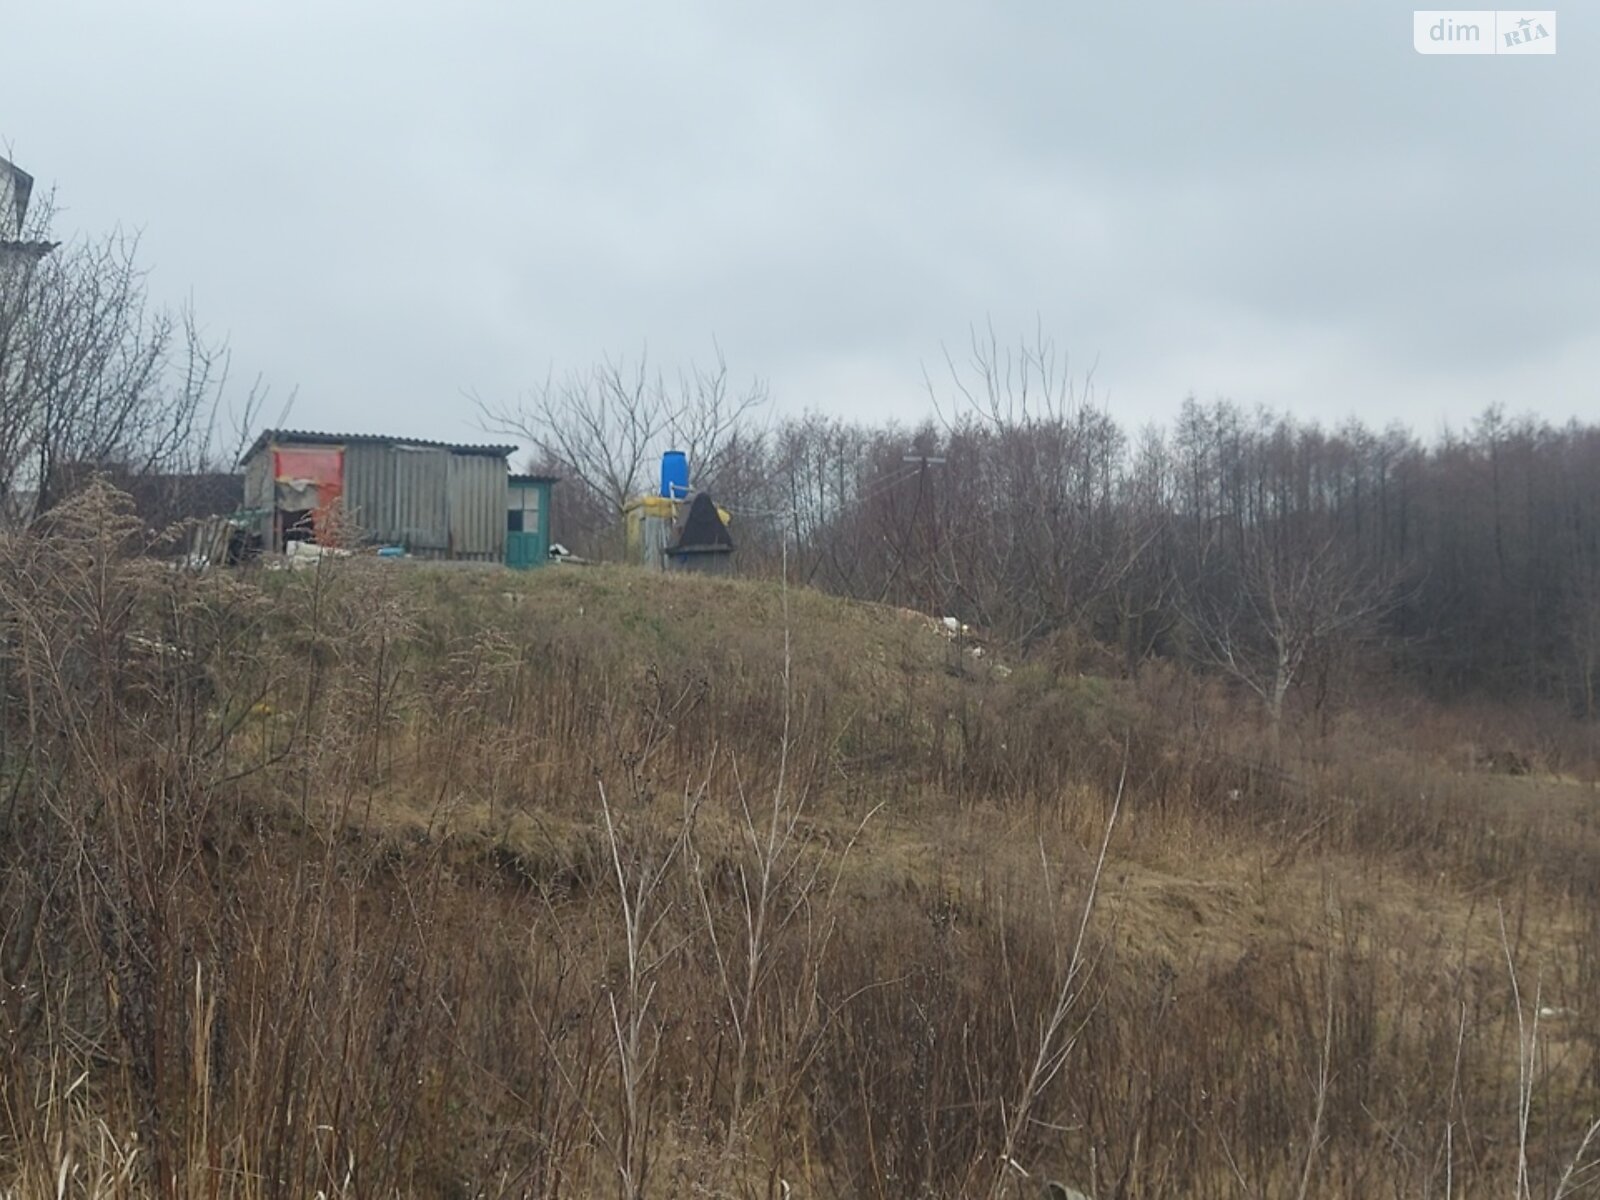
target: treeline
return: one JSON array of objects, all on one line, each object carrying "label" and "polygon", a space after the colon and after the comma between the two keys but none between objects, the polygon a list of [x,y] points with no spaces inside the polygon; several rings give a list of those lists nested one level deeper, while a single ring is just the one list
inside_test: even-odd
[{"label": "treeline", "polygon": [[[1576,713],[1594,715],[1600,652],[1600,425],[1550,423],[1492,408],[1463,428],[1426,440],[1397,423],[1378,431],[1353,420],[1334,428],[1224,401],[1188,401],[1170,426],[1130,430],[1080,386],[1047,340],[1009,349],[988,338],[929,389],[933,416],[914,429],[813,414],[758,425],[756,404],[730,402],[725,368],[714,373],[717,422],[701,418],[697,481],[733,511],[743,570],[775,573],[786,561],[791,578],[841,594],[955,617],[1024,643],[1072,630],[1114,645],[1129,671],[1153,656],[1182,656],[1221,669],[1258,693],[1275,719],[1292,688],[1311,683],[1318,698],[1358,660],[1398,670],[1437,694],[1479,690],[1558,698]],[[520,431],[541,449],[541,463],[568,476],[557,535],[602,555],[611,553],[617,496],[648,487],[655,454],[702,398],[693,386],[659,386],[655,417],[620,419],[614,410],[624,390],[575,376],[561,386],[561,404],[523,410]],[[632,478],[613,470],[610,488],[589,488],[573,446],[585,425],[646,431]],[[649,403],[648,387],[625,393]]]},{"label": "treeline", "polygon": [[[1398,662],[1434,689],[1492,688],[1561,696],[1578,711],[1593,714],[1600,639],[1600,427],[1484,414],[1467,431],[1427,444],[1398,426],[1378,432],[1353,422],[1332,431],[1278,414],[1189,401],[1174,426],[1130,438],[1105,413],[1092,409],[995,423],[967,414],[950,425],[909,432],[814,418],[786,423],[761,446],[743,487],[725,493],[787,515],[746,515],[740,522],[743,547],[771,560],[780,523],[788,527],[797,576],[837,592],[952,615],[1023,640],[1074,625],[1118,646],[1131,669],[1150,654],[1187,653],[1226,659],[1228,638],[1270,637],[1273,620],[1305,625],[1313,654],[1348,648],[1310,626],[1349,617],[1347,631],[1377,634]],[[1335,611],[1271,614],[1271,606],[1286,602],[1340,606]],[[1291,571],[1318,594],[1292,596]],[[943,457],[925,466],[908,455]]]}]

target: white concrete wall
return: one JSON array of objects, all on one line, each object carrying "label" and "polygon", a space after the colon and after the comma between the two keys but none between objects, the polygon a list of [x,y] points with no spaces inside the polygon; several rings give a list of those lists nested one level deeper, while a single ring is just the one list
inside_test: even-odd
[{"label": "white concrete wall", "polygon": [[20,208],[27,200],[25,187],[31,187],[31,177],[0,156],[0,240],[22,238],[24,230],[24,214]]},{"label": "white concrete wall", "polygon": [[13,176],[9,167],[0,163],[0,240],[20,238],[20,224],[16,207],[16,196]]}]

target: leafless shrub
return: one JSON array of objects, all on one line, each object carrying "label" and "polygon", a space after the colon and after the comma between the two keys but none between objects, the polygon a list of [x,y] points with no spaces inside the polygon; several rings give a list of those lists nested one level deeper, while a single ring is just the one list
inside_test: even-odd
[{"label": "leafless shrub", "polygon": [[[24,267],[0,261],[0,509],[24,520],[49,509],[89,469],[109,464],[137,475],[180,462],[192,465],[196,452],[206,449],[226,373],[226,349],[206,339],[193,312],[164,310],[148,302],[136,237],[115,233],[98,241],[80,239]],[[39,236],[49,227],[51,205],[35,202],[29,215]]]},{"label": "leafless shrub", "polygon": [[[96,486],[29,532],[0,536],[0,1056],[0,1188],[83,1196],[520,1195],[973,1196],[1071,1178],[1093,1195],[1576,1195],[1592,1185],[1593,1013],[1594,849],[1580,823],[1513,822],[1486,791],[1417,801],[1447,775],[1332,758],[1272,774],[1197,714],[1210,699],[1155,671],[1127,688],[1023,664],[1006,679],[947,674],[899,616],[726,581],[659,581],[639,605],[634,575],[606,570],[517,581],[330,559],[315,571],[194,576],[143,561],[121,502]],[[1503,897],[1503,929],[1480,896]],[[708,629],[681,614],[716,611]]]},{"label": "leafless shrub", "polygon": [[[519,439],[531,447],[540,469],[557,472],[579,496],[561,498],[565,517],[615,524],[630,499],[652,491],[652,473],[663,450],[674,447],[687,453],[697,486],[718,492],[722,475],[738,458],[742,441],[754,435],[753,420],[768,396],[760,380],[737,389],[731,382],[726,362],[719,347],[710,366],[691,365],[672,379],[651,365],[646,352],[634,360],[610,359],[587,370],[574,370],[558,378],[552,374],[516,403],[497,404],[474,398],[482,425],[490,431]],[[584,528],[568,523],[562,530],[563,537],[596,536],[603,527]]]}]

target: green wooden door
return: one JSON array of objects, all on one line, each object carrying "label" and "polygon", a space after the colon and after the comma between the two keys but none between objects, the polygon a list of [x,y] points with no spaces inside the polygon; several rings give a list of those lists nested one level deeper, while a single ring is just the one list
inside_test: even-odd
[{"label": "green wooden door", "polygon": [[540,532],[507,532],[506,561],[508,566],[517,569],[526,569],[542,565],[548,552],[544,545],[544,540]]},{"label": "green wooden door", "polygon": [[545,481],[522,482],[514,478],[509,489],[505,562],[511,568],[528,569],[544,565],[548,559],[549,541],[549,484]]}]

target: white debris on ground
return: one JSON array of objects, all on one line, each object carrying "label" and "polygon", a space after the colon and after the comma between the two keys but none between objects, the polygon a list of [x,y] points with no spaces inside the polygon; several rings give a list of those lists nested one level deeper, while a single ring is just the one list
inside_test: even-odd
[{"label": "white debris on ground", "polygon": [[188,650],[166,641],[145,636],[138,633],[129,632],[126,639],[129,646],[137,650],[159,656],[169,656],[187,659],[190,655]]},{"label": "white debris on ground", "polygon": [[323,558],[342,558],[351,556],[351,550],[332,546],[323,546],[312,542],[302,541],[291,541],[285,548],[285,556],[291,567],[300,568],[314,566]]},{"label": "white debris on ground", "polygon": [[282,558],[271,559],[264,564],[268,570],[293,569],[303,569],[315,567],[325,558],[351,558],[352,550],[330,546],[323,546],[307,541],[292,541],[286,544]]},{"label": "white debris on ground", "polygon": [[985,645],[982,636],[970,625],[953,616],[935,617],[913,609],[898,607],[893,610],[903,618],[926,626],[949,642],[960,644],[964,656],[971,659],[974,663],[986,661],[995,676],[1002,678],[1012,675],[1012,669],[1004,664],[993,659],[991,649]]}]

